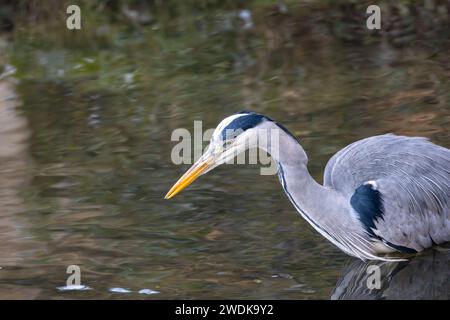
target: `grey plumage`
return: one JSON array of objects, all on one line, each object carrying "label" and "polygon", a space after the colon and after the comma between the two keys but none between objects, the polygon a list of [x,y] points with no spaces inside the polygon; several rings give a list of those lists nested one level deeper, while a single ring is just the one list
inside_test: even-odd
[{"label": "grey plumage", "polygon": [[[434,245],[450,241],[450,150],[436,145],[423,138],[407,137],[390,134],[371,137],[351,144],[334,155],[326,166],[324,173],[324,185],[319,185],[310,175],[307,169],[308,158],[300,143],[288,134],[283,134],[280,129],[280,154],[274,157],[280,168],[280,180],[283,188],[296,209],[315,229],[346,253],[364,260],[370,259],[391,261],[402,259],[391,254],[396,253],[404,253],[419,252]],[[270,120],[257,127],[275,129],[278,125]],[[367,186],[375,195],[369,196],[359,193],[361,186]],[[367,210],[378,210],[367,217]],[[365,202],[366,206],[354,207],[358,203]],[[380,205],[376,204],[378,196]]]},{"label": "grey plumage", "polygon": [[382,239],[390,243],[420,251],[435,244],[440,244],[450,240],[450,150],[436,145],[423,138],[413,138],[388,134],[369,138],[353,143],[340,151],[331,158],[325,169],[324,180],[324,185],[339,191],[347,197],[351,197],[357,187],[370,181],[372,187],[380,192],[382,198],[383,212],[382,218],[374,222],[375,226],[374,233]]},{"label": "grey plumage", "polygon": [[[434,245],[450,241],[450,186],[450,150],[436,145],[423,138],[411,138],[391,134],[372,137],[358,141],[344,148],[331,158],[325,169],[323,186],[314,181],[307,169],[308,159],[299,141],[279,128],[279,154],[271,155],[278,163],[280,181],[289,199],[297,210],[316,230],[346,253],[362,259],[399,260],[391,254],[397,252],[404,253],[419,252]],[[257,128],[277,130],[278,124],[269,120],[258,125]],[[361,186],[366,186],[376,194],[362,199]],[[378,210],[367,218],[367,210]],[[355,203],[365,203],[365,207],[355,207]]]}]

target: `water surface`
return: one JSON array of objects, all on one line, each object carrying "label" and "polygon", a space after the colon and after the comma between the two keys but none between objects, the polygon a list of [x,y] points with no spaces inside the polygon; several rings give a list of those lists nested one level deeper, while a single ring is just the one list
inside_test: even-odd
[{"label": "water surface", "polygon": [[[283,124],[298,137],[308,154],[310,171],[319,182],[327,160],[341,148],[357,139],[390,132],[429,137],[433,142],[449,147],[450,107],[450,68],[448,39],[433,38],[433,42],[413,41],[403,46],[383,37],[370,42],[343,41],[319,28],[295,33],[295,15],[285,17],[271,7],[253,12],[253,25],[249,27],[238,19],[240,9],[230,8],[200,16],[188,29],[179,18],[176,25],[154,22],[137,30],[121,30],[112,41],[103,46],[82,37],[71,44],[54,42],[45,45],[19,38],[9,43],[0,61],[16,68],[15,80],[0,80],[0,298],[38,298],[205,299],[216,298],[285,299],[374,298],[449,298],[449,252],[432,250],[408,263],[380,265],[385,275],[382,290],[368,292],[363,286],[367,265],[345,255],[313,230],[296,212],[283,193],[276,176],[261,176],[256,165],[223,166],[205,176],[172,200],[163,200],[164,194],[188,166],[171,163],[171,132],[178,127],[193,130],[193,120],[202,120],[204,129],[213,128],[222,118],[243,109],[264,113]],[[83,284],[91,290],[58,290],[66,285],[68,265],[80,265]],[[88,30],[105,27],[92,22]]]}]

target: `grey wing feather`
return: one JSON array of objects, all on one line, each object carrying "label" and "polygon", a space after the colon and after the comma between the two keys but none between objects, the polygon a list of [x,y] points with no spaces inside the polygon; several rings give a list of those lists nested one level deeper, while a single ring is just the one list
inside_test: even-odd
[{"label": "grey wing feather", "polygon": [[344,148],[331,158],[326,167],[324,177],[324,185],[340,192],[349,198],[359,186],[370,181],[374,188],[381,193],[383,205],[383,217],[374,221],[375,227],[374,233],[390,243],[420,251],[433,245],[450,241],[450,150],[436,145],[423,138],[398,136],[390,134],[373,137],[358,141]]},{"label": "grey wing feather", "polygon": [[[414,300],[425,299],[450,299],[450,292],[448,285],[450,274],[450,251],[441,249],[430,251],[429,254],[423,254],[410,261],[397,263],[376,261],[362,262],[363,261],[353,259],[345,266],[330,299],[394,299],[410,299]],[[369,289],[367,283],[374,274],[367,271],[370,267],[378,266],[380,272],[381,286],[378,290]]]}]

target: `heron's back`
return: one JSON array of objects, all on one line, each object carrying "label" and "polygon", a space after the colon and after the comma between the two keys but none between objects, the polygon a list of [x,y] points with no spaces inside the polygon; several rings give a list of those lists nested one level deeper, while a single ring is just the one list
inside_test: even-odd
[{"label": "heron's back", "polygon": [[327,164],[324,175],[324,185],[340,192],[350,199],[358,187],[371,180],[375,190],[380,191],[383,209],[382,219],[373,222],[377,233],[390,242],[419,251],[436,243],[450,241],[450,150],[436,145],[423,138],[398,136],[391,134],[387,134],[364,139],[351,144],[334,155]]}]

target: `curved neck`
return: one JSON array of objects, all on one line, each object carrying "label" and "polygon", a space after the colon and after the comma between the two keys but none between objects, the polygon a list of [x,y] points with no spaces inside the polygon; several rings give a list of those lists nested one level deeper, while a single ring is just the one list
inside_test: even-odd
[{"label": "curved neck", "polygon": [[264,125],[265,126],[279,131],[276,143],[272,141],[269,145],[269,150],[266,150],[278,164],[278,173],[280,181],[286,194],[297,210],[314,228],[329,240],[343,249],[334,234],[341,232],[347,232],[354,228],[355,224],[350,213],[350,205],[343,195],[332,189],[323,186],[316,182],[310,174],[307,168],[308,159],[304,150],[298,141],[285,129],[280,127],[274,123]]}]

